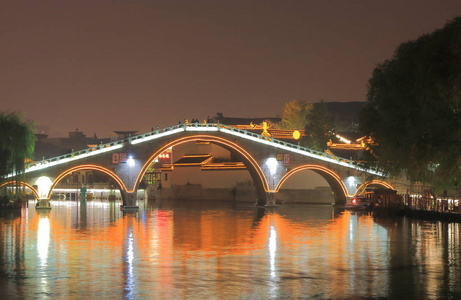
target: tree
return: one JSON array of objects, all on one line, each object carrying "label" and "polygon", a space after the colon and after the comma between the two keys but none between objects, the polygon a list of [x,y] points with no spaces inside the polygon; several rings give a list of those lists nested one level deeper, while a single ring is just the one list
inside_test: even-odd
[{"label": "tree", "polygon": [[14,113],[7,114],[5,113],[0,113],[0,178],[4,181],[8,174],[15,173],[18,177],[23,173],[26,159],[31,159],[33,156],[36,137],[33,132],[33,124],[30,122],[24,122],[21,115]]},{"label": "tree", "polygon": [[307,116],[308,112],[312,109],[312,104],[303,101],[297,100],[293,100],[286,103],[284,107],[282,121],[279,128],[286,129],[302,129],[306,127],[307,121]]},{"label": "tree", "polygon": [[325,102],[321,101],[322,102],[314,103],[311,110],[307,113],[307,120],[305,128],[305,136],[303,140],[303,144],[309,148],[319,151],[325,151],[327,147],[327,142],[335,136],[334,131],[334,127],[332,115],[329,111]]},{"label": "tree", "polygon": [[451,183],[459,181],[461,174],[461,59],[461,17],[456,17],[442,28],[430,34],[424,35],[416,40],[401,44],[395,52],[393,58],[384,62],[376,67],[369,82],[366,107],[362,110],[360,121],[360,129],[375,141],[370,147],[377,158],[376,162],[381,169],[391,174],[399,174],[403,171],[410,179],[418,181]]}]

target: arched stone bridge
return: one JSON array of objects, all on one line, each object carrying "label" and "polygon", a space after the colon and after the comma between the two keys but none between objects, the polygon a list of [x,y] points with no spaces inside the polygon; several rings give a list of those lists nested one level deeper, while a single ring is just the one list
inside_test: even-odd
[{"label": "arched stone bridge", "polygon": [[[18,183],[31,189],[36,196],[43,201],[49,200],[53,189],[64,177],[73,172],[81,170],[94,170],[102,172],[112,177],[119,186],[125,208],[136,207],[135,195],[139,185],[148,168],[157,156],[167,149],[187,142],[202,141],[217,144],[228,150],[245,164],[253,180],[257,193],[257,205],[275,205],[275,196],[288,178],[292,175],[303,170],[311,170],[322,176],[329,184],[334,194],[335,203],[345,203],[348,197],[352,197],[359,190],[371,183],[383,185],[388,188],[404,190],[403,186],[398,181],[387,178],[375,170],[367,169],[353,161],[332,156],[293,144],[266,137],[243,130],[221,124],[181,124],[135,136],[95,147],[28,164],[25,171],[25,181]],[[112,153],[124,152],[131,158],[126,164],[112,164]],[[285,161],[276,160],[277,155],[284,155]]]}]

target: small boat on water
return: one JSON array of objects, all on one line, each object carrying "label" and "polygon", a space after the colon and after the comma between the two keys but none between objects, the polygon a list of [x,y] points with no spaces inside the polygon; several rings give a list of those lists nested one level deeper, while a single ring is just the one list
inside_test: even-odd
[{"label": "small boat on water", "polygon": [[353,196],[348,203],[345,204],[345,209],[354,210],[373,210],[374,212],[379,211],[402,210],[402,205],[401,196],[394,190],[389,189],[385,189],[367,188],[363,194]]},{"label": "small boat on water", "polygon": [[345,205],[345,209],[354,210],[367,210],[371,209],[371,204],[368,198],[364,196],[355,196],[351,198],[350,202],[346,203]]}]

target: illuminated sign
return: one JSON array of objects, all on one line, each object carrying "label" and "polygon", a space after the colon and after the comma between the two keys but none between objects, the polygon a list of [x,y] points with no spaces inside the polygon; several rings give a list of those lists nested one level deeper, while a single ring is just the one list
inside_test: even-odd
[{"label": "illuminated sign", "polygon": [[127,153],[113,153],[112,156],[112,162],[113,164],[126,163],[127,161]]},{"label": "illuminated sign", "polygon": [[168,152],[165,152],[161,153],[158,157],[158,159],[170,159],[171,155],[172,154]]},{"label": "illuminated sign", "polygon": [[119,164],[120,160],[120,153],[113,153],[112,156],[112,163],[115,164]]},{"label": "illuminated sign", "polygon": [[289,154],[283,154],[283,163],[286,164],[291,164],[291,155]]}]

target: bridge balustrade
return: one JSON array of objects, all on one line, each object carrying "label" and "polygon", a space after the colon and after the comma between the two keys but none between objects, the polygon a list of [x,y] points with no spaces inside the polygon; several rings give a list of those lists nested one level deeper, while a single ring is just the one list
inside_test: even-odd
[{"label": "bridge balustrade", "polygon": [[[151,137],[160,136],[178,129],[183,129],[187,132],[189,128],[195,128],[200,132],[200,128],[205,129],[205,128],[216,129],[216,131],[228,130],[231,132],[237,133],[263,141],[267,143],[279,145],[291,149],[297,150],[296,152],[300,154],[303,152],[320,157],[325,157],[329,159],[348,164],[353,167],[360,170],[365,170],[364,166],[349,159],[338,157],[301,146],[298,144],[294,144],[272,138],[265,137],[259,134],[227,125],[216,123],[182,123],[145,133],[126,138],[126,139],[115,141],[90,148],[71,152],[67,154],[45,159],[38,162],[33,162],[26,164],[26,169],[28,169],[35,166],[48,164],[67,159],[76,159],[80,156],[87,156],[92,154],[96,154],[97,150],[102,150],[116,146],[121,146],[125,143],[132,143],[136,141],[139,141],[147,137]],[[368,167],[367,171],[378,172],[378,169],[373,167]]]}]

